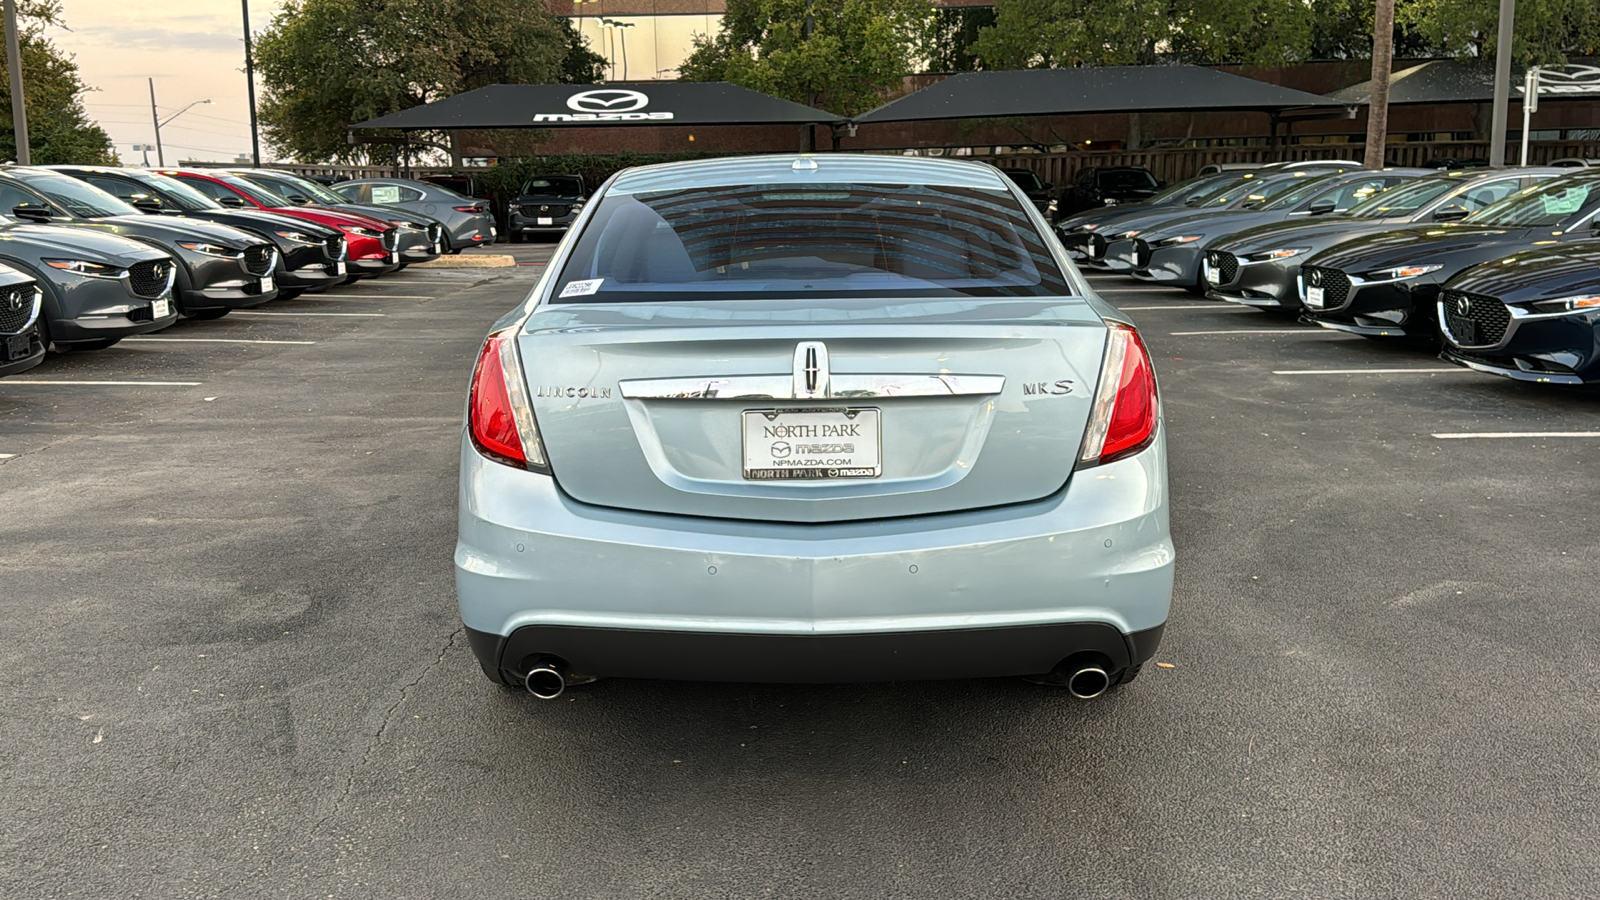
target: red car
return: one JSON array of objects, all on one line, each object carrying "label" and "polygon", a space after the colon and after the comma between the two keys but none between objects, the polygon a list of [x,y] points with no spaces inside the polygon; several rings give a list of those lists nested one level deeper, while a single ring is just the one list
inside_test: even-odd
[{"label": "red car", "polygon": [[339,229],[347,236],[348,264],[353,276],[374,276],[394,271],[401,265],[398,251],[399,229],[392,223],[356,213],[297,204],[255,183],[224,172],[178,169],[157,169],[157,173],[176,178],[227,207],[264,210],[296,217]]}]

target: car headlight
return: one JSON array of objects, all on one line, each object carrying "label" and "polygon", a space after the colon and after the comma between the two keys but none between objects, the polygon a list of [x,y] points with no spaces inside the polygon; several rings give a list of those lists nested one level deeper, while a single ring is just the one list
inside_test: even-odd
[{"label": "car headlight", "polygon": [[275,235],[290,241],[309,244],[319,244],[323,242],[320,239],[302,232],[292,231],[275,231]]},{"label": "car headlight", "polygon": [[237,256],[239,252],[224,246],[203,242],[192,242],[178,241],[177,246],[192,251],[220,257],[232,257]]},{"label": "car headlight", "polygon": [[1201,239],[1204,235],[1191,235],[1187,236],[1176,236],[1163,239],[1156,241],[1154,246],[1165,247],[1174,246],[1191,243]]},{"label": "car headlight", "polygon": [[1588,310],[1600,310],[1600,295],[1584,295],[1536,302],[1528,304],[1529,310],[1541,313],[1561,313]]},{"label": "car headlight", "polygon": [[361,226],[338,226],[347,233],[358,236],[372,238],[381,238],[381,232],[377,230],[368,228]]},{"label": "car headlight", "polygon": [[1396,281],[1407,280],[1440,270],[1444,266],[1437,264],[1425,265],[1404,266],[1374,271],[1369,274],[1370,280]]},{"label": "car headlight", "polygon": [[110,278],[114,279],[122,276],[125,270],[118,267],[83,260],[61,259],[43,259],[44,263],[52,268],[91,277]]},{"label": "car headlight", "polygon": [[1119,205],[1119,201],[1114,198],[1103,198],[1103,205],[1107,207],[1113,207]]},{"label": "car headlight", "polygon": [[395,220],[394,224],[401,227],[409,228],[419,230],[425,230],[426,226],[416,222],[401,220]]},{"label": "car headlight", "polygon": [[1284,248],[1247,255],[1246,259],[1253,261],[1273,261],[1291,258],[1306,252],[1308,248]]},{"label": "car headlight", "polygon": [[1076,231],[1094,231],[1101,226],[1097,223],[1084,223],[1073,226],[1071,230]]},{"label": "car headlight", "polygon": [[1112,234],[1108,236],[1108,240],[1113,241],[1128,240],[1136,237],[1143,232],[1139,230],[1132,230],[1124,232]]}]

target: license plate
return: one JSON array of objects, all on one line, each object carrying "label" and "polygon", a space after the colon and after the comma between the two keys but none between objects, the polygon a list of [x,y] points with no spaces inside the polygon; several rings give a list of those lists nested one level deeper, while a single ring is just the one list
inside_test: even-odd
[{"label": "license plate", "polygon": [[868,478],[881,475],[880,409],[872,408],[844,408],[840,409],[786,409],[747,410],[742,413],[743,435],[744,478],[748,480],[770,480]]},{"label": "license plate", "polygon": [[1220,277],[1216,268],[1212,265],[1210,261],[1206,261],[1202,263],[1203,278],[1209,283],[1215,284],[1220,283]]},{"label": "license plate", "polygon": [[330,271],[337,276],[342,276],[347,274],[346,263],[342,261],[337,261],[329,264]]},{"label": "license plate", "polygon": [[1314,286],[1306,288],[1305,303],[1307,307],[1320,309],[1324,307],[1325,303],[1324,294],[1324,288]]},{"label": "license plate", "polygon": [[172,311],[172,301],[168,298],[164,298],[156,300],[152,304],[152,318],[159,319],[170,315]]},{"label": "license plate", "polygon": [[536,220],[537,224],[543,226],[548,226],[553,225],[553,217],[538,217]]},{"label": "license plate", "polygon": [[272,292],[275,288],[275,284],[273,276],[268,276],[261,279],[260,289],[262,293]]},{"label": "license plate", "polygon": [[398,253],[389,253],[385,255],[384,260],[385,264],[392,264],[398,261]]},{"label": "license plate", "polygon": [[1458,320],[1449,323],[1451,334],[1459,345],[1474,345],[1478,342],[1476,323],[1470,320]]},{"label": "license plate", "polygon": [[442,254],[442,243],[435,241],[432,246],[432,252],[436,255]]},{"label": "license plate", "polygon": [[5,344],[6,361],[9,362],[25,358],[29,353],[31,346],[30,334],[25,333],[18,335],[7,336]]}]

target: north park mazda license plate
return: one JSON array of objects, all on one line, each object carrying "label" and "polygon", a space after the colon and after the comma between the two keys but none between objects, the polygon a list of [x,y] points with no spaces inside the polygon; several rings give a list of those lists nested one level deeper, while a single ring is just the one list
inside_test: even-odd
[{"label": "north park mazda license plate", "polygon": [[877,477],[881,471],[880,409],[872,408],[845,408],[841,409],[783,409],[749,410],[743,412],[744,479],[751,480],[827,479]]}]

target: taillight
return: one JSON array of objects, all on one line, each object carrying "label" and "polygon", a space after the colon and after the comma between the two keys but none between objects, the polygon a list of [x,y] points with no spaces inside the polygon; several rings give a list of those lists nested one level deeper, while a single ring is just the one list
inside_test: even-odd
[{"label": "taillight", "polygon": [[452,208],[456,211],[466,213],[479,213],[483,211],[477,206],[457,206]]},{"label": "taillight", "polygon": [[1108,322],[1108,341],[1089,421],[1078,462],[1079,467],[1103,464],[1137,453],[1149,445],[1154,438],[1158,415],[1156,382],[1150,357],[1137,331],[1133,326],[1117,322]]},{"label": "taillight", "polygon": [[506,464],[546,473],[549,469],[521,373],[513,328],[491,334],[483,346],[473,375],[468,410],[468,431],[475,447],[487,457]]}]

